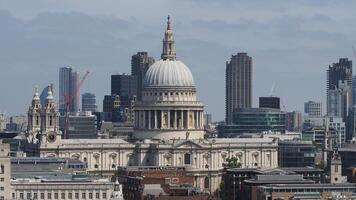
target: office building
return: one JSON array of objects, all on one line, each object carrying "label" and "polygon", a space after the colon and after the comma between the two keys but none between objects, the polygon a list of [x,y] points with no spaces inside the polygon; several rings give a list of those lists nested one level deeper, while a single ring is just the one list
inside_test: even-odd
[{"label": "office building", "polygon": [[133,75],[137,77],[137,81],[136,85],[137,89],[136,88],[137,93],[137,97],[140,102],[142,98],[143,81],[146,73],[149,67],[155,62],[154,58],[150,57],[149,57],[147,52],[139,52],[131,57],[131,75]]},{"label": "office building", "polygon": [[71,67],[63,67],[59,69],[59,88],[58,92],[59,102],[59,112],[63,115],[66,111],[66,98],[70,98],[69,111],[69,112],[74,113],[78,111],[78,93],[77,89],[78,83],[78,73],[74,71]]},{"label": "office building", "polygon": [[125,200],[150,199],[155,199],[159,200],[172,199],[208,200],[209,194],[209,179],[206,179],[204,191],[194,186],[194,176],[187,173],[184,167],[157,166],[142,166],[140,167],[119,167],[117,174],[118,181],[122,183],[124,196]]},{"label": "office building", "polygon": [[91,93],[84,93],[82,96],[82,112],[88,112],[86,111],[96,112],[97,110],[96,99],[95,94]]},{"label": "office building", "polygon": [[8,144],[1,143],[3,141],[0,141],[1,144],[0,145],[0,199],[10,199],[11,197],[11,187],[10,183],[11,175],[11,169],[10,150],[10,145]]},{"label": "office building", "polygon": [[310,183],[317,183],[319,184],[324,182],[325,172],[321,169],[310,167],[289,167],[287,168],[263,168],[259,169],[243,168],[235,168],[227,169],[222,178],[224,183],[220,194],[222,194],[224,198],[222,199],[231,199],[240,200],[253,199],[256,195],[255,189],[250,188],[254,185],[256,186],[260,185],[276,183],[282,183],[286,184],[297,183],[305,184]]},{"label": "office building", "polygon": [[287,112],[286,115],[286,130],[291,131],[298,132],[302,131],[303,121],[302,117],[302,113],[298,111],[294,111],[292,112]]},{"label": "office building", "polygon": [[353,101],[353,105],[356,105],[356,76],[353,76],[352,81],[352,87]]},{"label": "office building", "polygon": [[326,117],[325,120],[325,125],[328,124],[328,126],[330,129],[334,129],[336,134],[334,140],[335,144],[337,147],[341,147],[345,144],[346,140],[346,125],[342,118],[340,117]]},{"label": "office building", "polygon": [[346,183],[338,184],[334,184],[327,183],[323,184],[268,184],[259,186],[256,190],[256,198],[252,198],[251,200],[261,200],[272,199],[279,199],[302,200],[335,200],[339,199],[356,200],[356,184]]},{"label": "office building", "polygon": [[328,92],[328,97],[327,101],[328,105],[328,116],[335,117],[340,117],[342,118],[345,123],[349,114],[349,110],[350,110],[352,106],[352,102],[350,100],[351,90],[351,86],[347,85],[345,81],[340,81],[339,86],[339,88],[331,89]]},{"label": "office building", "polygon": [[212,123],[212,114],[208,113],[205,113],[204,116],[204,127],[207,127],[211,125]]},{"label": "office building", "polygon": [[54,86],[55,85],[51,84],[47,86],[43,88],[43,89],[40,95],[40,103],[43,107],[44,106],[46,97],[47,97],[47,95],[49,87],[54,88]]},{"label": "office building", "polygon": [[309,101],[304,103],[304,113],[308,115],[309,118],[318,118],[322,117],[322,103],[320,102],[313,101]]},{"label": "office building", "polygon": [[278,97],[259,97],[259,108],[269,108],[280,109],[280,98]]},{"label": "office building", "polygon": [[279,154],[278,155],[279,165],[277,166],[284,167],[307,167],[313,166],[316,164],[314,163],[316,150],[314,146],[312,141],[289,140],[278,141]]},{"label": "office building", "polygon": [[69,115],[68,122],[68,128],[66,137],[69,139],[81,139],[79,138],[86,139],[94,139],[98,138],[97,130],[96,121],[96,116],[90,113],[92,112],[88,111],[87,112],[83,112],[79,114],[75,115]]},{"label": "office building", "polygon": [[334,63],[328,68],[327,73],[327,113],[329,116],[342,117],[345,122],[348,115],[348,110],[352,105],[353,101],[352,100],[352,61],[345,58],[340,58],[338,63]]},{"label": "office building", "polygon": [[247,55],[247,53],[239,53],[231,57],[230,62],[226,62],[226,74],[225,87],[226,91],[225,108],[225,115],[226,113],[225,120],[226,124],[232,124],[233,118],[233,111],[238,108],[250,108],[252,105],[252,58]]},{"label": "office building", "polygon": [[349,111],[349,114],[346,125],[347,126],[346,131],[346,140],[349,141],[355,139],[356,139],[356,105],[355,105],[351,107]]},{"label": "office building", "polygon": [[286,113],[278,109],[266,108],[240,108],[235,110],[233,113],[233,120],[231,125],[218,125],[217,129],[219,133],[219,137],[235,137],[245,133],[286,133],[286,127],[285,123],[286,123],[285,117]]},{"label": "office building", "polygon": [[111,94],[112,96],[117,95],[120,97],[120,106],[125,107],[131,107],[130,103],[132,99],[136,97],[138,95],[137,90],[137,76],[133,75],[127,75],[123,74],[121,75],[111,75]]}]

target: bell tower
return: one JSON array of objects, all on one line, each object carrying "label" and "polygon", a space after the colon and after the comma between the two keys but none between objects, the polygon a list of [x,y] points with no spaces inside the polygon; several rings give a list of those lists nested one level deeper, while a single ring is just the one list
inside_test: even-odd
[{"label": "bell tower", "polygon": [[167,21],[167,27],[164,34],[163,46],[163,50],[161,55],[161,59],[164,60],[176,60],[176,54],[173,36],[173,32],[171,28],[170,16],[168,16]]},{"label": "bell tower", "polygon": [[38,91],[38,87],[36,85],[34,95],[32,99],[32,102],[29,108],[28,113],[28,119],[27,136],[28,142],[34,144],[38,143],[40,139],[41,125],[41,106],[40,99]]},{"label": "bell tower", "polygon": [[59,114],[56,108],[56,107],[53,95],[52,87],[48,85],[48,91],[47,96],[45,101],[45,105],[43,105],[43,108],[41,114],[41,119],[42,123],[41,127],[42,133],[42,144],[54,143],[58,143],[60,141],[61,137],[61,133],[59,129]]}]

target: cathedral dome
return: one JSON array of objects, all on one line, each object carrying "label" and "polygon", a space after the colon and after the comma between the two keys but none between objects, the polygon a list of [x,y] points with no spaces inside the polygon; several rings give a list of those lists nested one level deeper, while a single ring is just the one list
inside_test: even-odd
[{"label": "cathedral dome", "polygon": [[179,87],[193,87],[195,86],[193,77],[191,72],[187,66],[183,62],[176,60],[172,60],[166,59],[168,60],[160,60],[155,62],[148,70],[144,78],[144,87],[157,86],[165,86],[172,87],[170,86]]}]

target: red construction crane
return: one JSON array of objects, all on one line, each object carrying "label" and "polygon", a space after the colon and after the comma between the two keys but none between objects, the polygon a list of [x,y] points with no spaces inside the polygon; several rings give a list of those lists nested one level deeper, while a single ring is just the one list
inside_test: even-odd
[{"label": "red construction crane", "polygon": [[74,88],[74,89],[70,95],[67,95],[66,92],[63,92],[63,95],[65,99],[66,108],[65,117],[64,134],[64,138],[66,138],[68,126],[69,112],[69,108],[72,100],[77,97],[77,93],[78,93],[81,86],[87,77],[89,73],[89,71],[86,71],[86,72],[81,79]]}]

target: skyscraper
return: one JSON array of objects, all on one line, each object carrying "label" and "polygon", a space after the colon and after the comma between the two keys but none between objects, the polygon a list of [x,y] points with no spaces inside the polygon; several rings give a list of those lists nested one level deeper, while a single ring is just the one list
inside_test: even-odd
[{"label": "skyscraper", "polygon": [[225,120],[227,124],[232,124],[232,114],[235,108],[250,108],[252,105],[252,58],[247,55],[247,53],[239,53],[232,56],[230,62],[226,61],[226,103],[225,107],[226,111],[226,118]]},{"label": "skyscraper", "polygon": [[352,91],[353,101],[353,105],[356,105],[356,76],[353,76],[352,81]]},{"label": "skyscraper", "polygon": [[348,117],[348,112],[352,104],[352,61],[345,58],[340,58],[338,63],[334,63],[328,68],[327,73],[327,114],[330,116],[338,116],[342,117],[345,122],[347,115]]},{"label": "skyscraper", "polygon": [[278,97],[259,97],[259,108],[271,108],[280,109],[280,98]]},{"label": "skyscraper", "polygon": [[95,94],[89,93],[84,93],[82,96],[82,110],[83,112],[87,111],[96,112],[97,110],[96,99]]},{"label": "skyscraper", "polygon": [[70,97],[71,99],[69,107],[69,112],[77,112],[78,110],[78,91],[76,90],[78,78],[78,73],[73,71],[71,67],[61,67],[59,71],[59,95],[58,93],[59,99],[59,111],[62,115],[65,113],[66,109],[66,97]]},{"label": "skyscraper", "polygon": [[111,75],[111,95],[119,95],[120,99],[121,105],[125,107],[130,106],[130,101],[133,97],[138,95],[137,92],[137,77],[134,75],[127,75],[123,74],[121,75]]},{"label": "skyscraper", "polygon": [[137,97],[140,102],[142,97],[143,80],[146,73],[149,67],[155,62],[154,58],[150,57],[149,57],[147,52],[138,52],[138,53],[132,56],[131,63],[131,75],[135,75],[137,78]]},{"label": "skyscraper", "polygon": [[306,115],[307,113],[310,118],[317,118],[322,116],[322,104],[321,102],[309,101],[304,103],[304,112]]}]

